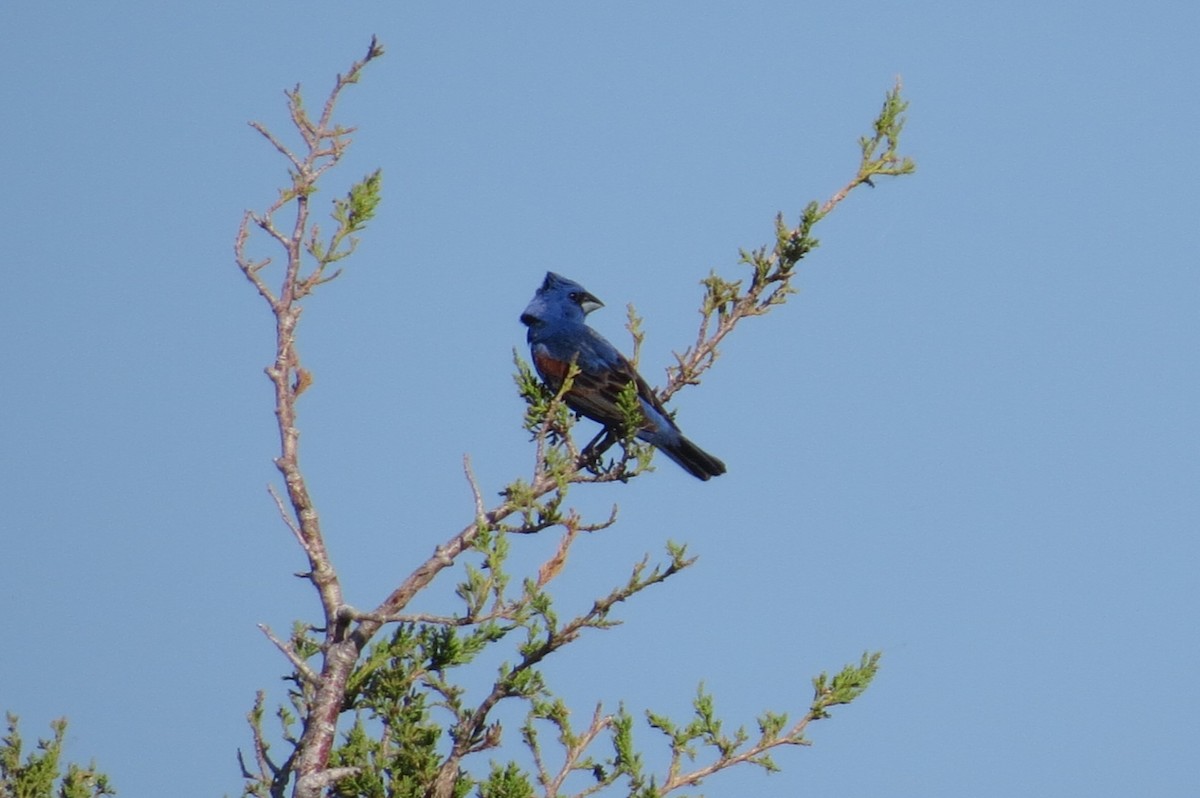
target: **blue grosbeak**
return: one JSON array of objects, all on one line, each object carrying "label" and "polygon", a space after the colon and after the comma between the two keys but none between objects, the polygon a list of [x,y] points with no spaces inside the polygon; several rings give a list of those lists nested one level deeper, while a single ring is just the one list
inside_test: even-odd
[{"label": "blue grosbeak", "polygon": [[564,398],[571,409],[602,424],[610,431],[617,429],[627,420],[618,405],[618,398],[631,382],[635,384],[642,417],[636,437],[654,446],[695,477],[704,481],[726,472],[725,465],[684,437],[656,395],[631,364],[614,346],[585,323],[586,315],[604,304],[578,284],[550,271],[519,319],[528,327],[527,337],[536,371],[552,390],[560,390],[573,360],[579,370]]}]

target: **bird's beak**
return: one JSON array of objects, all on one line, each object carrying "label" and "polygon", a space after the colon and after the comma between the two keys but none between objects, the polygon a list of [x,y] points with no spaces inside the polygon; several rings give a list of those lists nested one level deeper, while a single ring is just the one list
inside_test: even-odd
[{"label": "bird's beak", "polygon": [[579,303],[585,315],[604,306],[604,303],[594,296],[589,293],[585,293],[579,298]]}]

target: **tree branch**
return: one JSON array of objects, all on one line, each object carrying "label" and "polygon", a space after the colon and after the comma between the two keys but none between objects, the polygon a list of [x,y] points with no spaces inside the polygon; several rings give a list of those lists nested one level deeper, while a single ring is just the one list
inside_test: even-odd
[{"label": "tree branch", "polygon": [[[357,81],[365,65],[384,53],[374,38],[367,54],[336,80],[315,122],[307,113],[299,87],[286,92],[289,115],[305,146],[294,151],[257,121],[251,125],[288,161],[291,183],[263,213],[245,212],[234,243],[236,264],[271,308],[276,328],[275,359],[265,370],[274,390],[279,446],[275,463],[284,484],[286,498],[270,488],[283,519],[304,550],[310,569],[304,574],[318,593],[324,617],[320,645],[301,629],[290,645],[263,631],[291,662],[300,691],[294,698],[303,715],[304,729],[298,740],[285,733],[296,749],[279,770],[268,761],[260,726],[256,726],[256,760],[263,779],[272,774],[271,795],[280,795],[294,770],[296,798],[317,798],[341,779],[358,775],[359,767],[329,767],[339,715],[348,708],[348,684],[364,650],[384,624],[401,621],[450,629],[513,620],[498,636],[525,625],[523,613],[533,612],[546,627],[523,645],[521,662],[494,682],[489,693],[469,712],[459,715],[450,752],[442,760],[430,795],[445,798],[453,791],[463,757],[497,744],[500,729],[488,720],[491,711],[503,698],[536,692],[533,667],[588,628],[614,624],[606,618],[615,604],[692,564],[676,546],[669,567],[645,574],[646,560],[637,566],[628,584],[597,600],[591,609],[562,626],[537,602],[543,588],[563,569],[569,547],[580,532],[605,528],[616,519],[589,525],[561,507],[572,484],[627,481],[648,469],[650,449],[613,430],[605,430],[581,452],[571,439],[572,415],[562,398],[572,382],[570,373],[557,393],[550,392],[518,358],[518,384],[527,403],[526,426],[536,443],[532,477],[509,484],[498,503],[488,510],[468,458],[463,465],[474,503],[474,520],[442,543],[370,612],[360,613],[344,603],[341,583],[325,542],[320,518],[301,469],[296,403],[312,381],[296,350],[296,331],[303,309],[300,301],[342,273],[335,264],[355,251],[358,233],[373,216],[380,190],[378,171],[353,186],[346,198],[334,200],[334,231],[326,237],[311,219],[310,199],[320,177],[342,159],[354,129],[334,124],[333,115],[340,92]],[[856,188],[877,176],[912,172],[912,162],[895,154],[905,106],[897,85],[886,100],[872,136],[861,139],[863,156],[857,176],[822,205],[810,204],[795,227],[777,219],[775,246],[742,253],[742,262],[752,268],[748,286],[713,275],[706,279],[701,324],[694,344],[676,358],[660,396],[664,401],[687,385],[696,384],[718,357],[718,346],[744,318],[761,315],[787,300],[796,264],[818,244],[810,229]],[[537,532],[561,524],[567,531],[558,549],[527,584],[525,597],[506,604],[501,582],[477,578],[466,618],[404,612],[412,599],[472,547],[485,552],[499,534]],[[726,753],[712,765],[684,774],[676,761],[663,788],[693,784],[725,766],[760,759],[766,750],[789,740],[769,741],[739,753]],[[538,764],[549,796],[557,793],[592,741],[615,722],[597,710],[588,732],[569,747],[563,768],[553,778]],[[251,259],[246,248],[254,227],[283,249],[285,258],[277,288],[264,277],[272,259]],[[636,359],[641,343],[640,321],[630,307],[629,324]],[[620,442],[621,456],[604,462],[604,451]],[[279,213],[291,208],[290,225],[275,223]],[[481,613],[490,594],[495,593],[491,611]],[[308,661],[320,655],[319,671]],[[794,728],[800,732],[816,713]]]}]

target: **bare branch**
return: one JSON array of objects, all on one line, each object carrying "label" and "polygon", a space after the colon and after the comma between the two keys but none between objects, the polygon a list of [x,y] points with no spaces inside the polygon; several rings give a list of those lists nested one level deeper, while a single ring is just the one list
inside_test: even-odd
[{"label": "bare branch", "polygon": [[898,79],[894,88],[887,93],[882,109],[874,124],[874,135],[861,138],[862,159],[857,174],[822,204],[810,203],[795,226],[788,226],[780,215],[776,221],[776,240],[774,246],[741,253],[741,261],[752,268],[749,285],[744,288],[742,280],[728,281],[714,274],[703,280],[706,290],[696,341],[682,355],[676,354],[676,365],[668,367],[668,384],[658,393],[664,402],[685,386],[697,384],[701,375],[712,367],[719,353],[718,345],[744,319],[765,314],[796,290],[790,285],[797,265],[819,243],[811,234],[813,227],[840,204],[855,189],[863,185],[873,186],[872,178],[879,176],[898,176],[915,172],[915,163],[910,158],[896,154],[908,104],[900,96],[901,84]]},{"label": "bare branch", "polygon": [[683,787],[698,786],[703,780],[716,773],[746,763],[757,763],[770,750],[787,745],[811,745],[804,737],[804,731],[814,717],[809,713],[786,733],[768,741],[758,743],[739,753],[720,757],[712,763],[688,772],[681,772],[681,748],[674,751],[669,773],[659,790],[659,795],[665,795]]},{"label": "bare branch", "polygon": [[[280,449],[275,462],[283,480],[287,502],[272,485],[271,493],[288,528],[301,544],[310,564],[306,576],[317,590],[325,615],[324,661],[319,675],[290,647],[262,628],[315,691],[296,752],[297,796],[312,798],[354,769],[326,769],[347,677],[365,640],[348,640],[347,623],[339,617],[343,602],[340,582],[327,549],[318,515],[300,465],[297,400],[311,383],[311,374],[303,368],[295,348],[296,329],[302,310],[297,301],[334,276],[326,273],[327,266],[344,254],[340,243],[369,219],[377,202],[378,173],[367,189],[347,200],[331,248],[307,250],[316,259],[312,272],[304,273],[305,238],[310,226],[310,196],[316,189],[316,180],[339,161],[348,146],[350,128],[332,125],[332,115],[343,88],[356,82],[365,64],[384,53],[374,38],[365,56],[339,77],[324,104],[320,119],[315,123],[307,116],[299,86],[286,92],[289,114],[305,146],[295,152],[261,123],[250,123],[288,162],[291,183],[263,213],[247,212],[243,217],[234,245],[237,265],[271,307],[276,323],[276,349],[274,362],[265,370],[273,385]],[[282,248],[285,258],[278,290],[269,287],[263,273],[270,260],[252,260],[245,254],[251,225],[263,231]],[[290,230],[285,232],[273,219],[290,204],[294,211]]]},{"label": "bare branch", "polygon": [[[579,763],[598,736],[612,727],[612,716],[603,714],[601,705],[597,704],[590,724],[574,745],[568,747],[563,764],[559,772],[546,789],[547,798],[557,795],[566,779],[578,767]],[[608,786],[606,781],[601,781],[577,794],[576,798],[584,798]]]},{"label": "bare branch", "polygon": [[248,124],[266,139],[281,154],[290,161],[294,168],[299,172],[303,167],[303,162],[264,125],[256,121],[252,121]]},{"label": "bare branch", "polygon": [[264,624],[258,624],[258,627],[268,638],[287,658],[296,670],[299,676],[314,687],[320,685],[320,677],[295,651],[292,647],[275,636],[268,626]]},{"label": "bare branch", "polygon": [[299,776],[297,780],[295,795],[306,795],[320,796],[326,789],[333,787],[337,782],[349,777],[356,775],[360,772],[359,768],[353,767],[337,767],[322,770]]},{"label": "bare branch", "polygon": [[477,520],[483,517],[486,513],[484,502],[481,491],[473,471],[469,454],[463,456],[463,469],[472,493],[475,510],[475,516]]},{"label": "bare branch", "polygon": [[299,527],[293,519],[284,504],[284,502],[273,484],[268,484],[268,491],[275,503],[281,518],[285,524],[293,534],[302,547],[305,547],[305,539]]}]

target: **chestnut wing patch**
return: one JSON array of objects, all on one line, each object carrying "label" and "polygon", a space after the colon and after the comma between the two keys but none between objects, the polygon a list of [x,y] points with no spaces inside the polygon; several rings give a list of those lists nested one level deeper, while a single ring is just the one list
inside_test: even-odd
[{"label": "chestnut wing patch", "polygon": [[[622,357],[612,368],[598,372],[579,371],[574,378],[571,388],[564,397],[571,408],[592,419],[606,425],[619,424],[623,419],[618,403],[618,396],[631,381],[637,386],[639,397],[666,418],[670,419],[654,392],[636,372],[628,361]],[[544,347],[539,347],[532,353],[535,367],[542,378],[552,390],[558,390],[566,379],[571,364],[553,357]],[[649,433],[657,433],[659,425],[644,414],[641,429]]]},{"label": "chestnut wing patch", "polygon": [[553,357],[542,347],[539,347],[532,353],[536,369],[543,379],[552,389],[557,390],[566,378],[569,368],[569,363],[561,361]]}]

